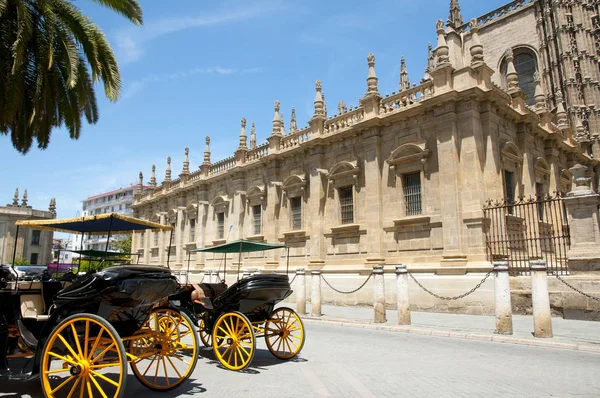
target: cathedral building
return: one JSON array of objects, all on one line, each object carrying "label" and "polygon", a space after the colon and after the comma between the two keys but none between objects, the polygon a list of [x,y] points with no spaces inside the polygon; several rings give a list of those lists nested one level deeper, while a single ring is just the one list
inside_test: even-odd
[{"label": "cathedral building", "polygon": [[[228,159],[212,161],[208,136],[202,164],[195,170],[190,169],[187,147],[181,173],[173,179],[169,157],[164,181],[158,184],[153,167],[148,189],[137,191],[132,207],[137,217],[176,226],[172,241],[168,233],[150,232],[134,235],[133,248],[141,254],[140,263],[164,264],[168,261],[174,267],[188,267],[197,274],[222,267],[222,255],[188,253],[188,249],[208,247],[241,238],[289,245],[290,268],[320,269],[324,272],[358,275],[376,264],[405,264],[416,272],[469,276],[488,271],[492,263],[486,248],[486,222],[483,209],[488,199],[514,201],[517,197],[567,193],[571,190],[572,175],[569,169],[578,164],[585,166],[596,190],[600,128],[598,116],[600,69],[600,30],[597,1],[516,0],[481,17],[464,20],[457,0],[451,0],[449,19],[435,23],[438,44],[429,47],[427,68],[421,81],[412,85],[403,60],[400,66],[400,82],[391,95],[383,95],[376,71],[376,55],[366,55],[364,91],[357,107],[340,102],[334,115],[327,111],[323,93],[326,82],[316,81],[313,117],[306,128],[297,127],[294,110],[287,132],[281,117],[279,101],[275,101],[272,131],[266,143],[258,146],[253,123],[247,141],[247,121],[242,118],[238,147]],[[285,251],[258,252],[243,257],[241,266],[236,255],[227,260],[229,271],[239,266],[271,271],[286,271]],[[139,186],[145,186],[141,172]]]}]

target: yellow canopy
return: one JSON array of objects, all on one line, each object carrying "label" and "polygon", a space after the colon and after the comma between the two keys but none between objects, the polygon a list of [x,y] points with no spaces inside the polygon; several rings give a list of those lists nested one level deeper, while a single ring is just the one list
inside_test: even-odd
[{"label": "yellow canopy", "polygon": [[94,235],[101,235],[110,233],[132,233],[130,232],[150,229],[154,231],[169,231],[174,229],[172,226],[160,224],[148,221],[125,216],[117,213],[107,213],[100,215],[63,219],[39,220],[20,220],[16,222],[16,225],[44,230],[64,232],[76,232]]}]

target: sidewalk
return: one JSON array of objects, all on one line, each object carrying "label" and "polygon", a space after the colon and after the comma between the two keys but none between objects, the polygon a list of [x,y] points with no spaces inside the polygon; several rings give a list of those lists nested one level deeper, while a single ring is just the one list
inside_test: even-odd
[{"label": "sidewalk", "polygon": [[[487,316],[438,313],[416,312],[411,312],[412,325],[408,326],[397,325],[397,310],[387,310],[387,322],[382,324],[373,324],[373,309],[364,307],[340,307],[326,305],[322,306],[322,316],[314,317],[310,315],[310,304],[307,303],[307,315],[301,318],[309,322],[336,324],[343,326],[359,327],[398,332],[493,341],[507,343],[534,345],[594,352],[600,353],[600,322],[569,320],[553,317],[552,321],[554,338],[533,338],[533,316],[513,315],[513,335],[502,335],[494,334],[495,326],[495,317]],[[295,303],[281,303],[291,307],[295,309]]]}]

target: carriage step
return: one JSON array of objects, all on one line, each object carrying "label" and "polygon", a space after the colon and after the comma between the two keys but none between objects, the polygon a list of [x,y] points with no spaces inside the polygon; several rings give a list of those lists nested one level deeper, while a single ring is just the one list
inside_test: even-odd
[{"label": "carriage step", "polygon": [[18,321],[17,319],[17,327],[21,338],[28,347],[33,350],[37,347],[38,341],[22,322],[23,321],[19,319]]}]

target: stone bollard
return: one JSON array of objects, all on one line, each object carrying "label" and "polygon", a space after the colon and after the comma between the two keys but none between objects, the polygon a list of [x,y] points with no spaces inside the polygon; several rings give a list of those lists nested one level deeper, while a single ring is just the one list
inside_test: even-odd
[{"label": "stone bollard", "polygon": [[493,266],[495,277],[494,281],[495,299],[495,306],[496,328],[495,333],[499,334],[512,335],[513,333],[512,310],[508,269],[508,261],[494,261]]},{"label": "stone bollard", "polygon": [[411,323],[410,303],[409,299],[408,276],[407,265],[400,265],[395,267],[396,279],[397,300],[398,322],[399,325],[410,325]]},{"label": "stone bollard", "polygon": [[297,289],[295,289],[296,295],[296,312],[301,315],[306,315],[306,291],[305,272],[305,268],[300,268],[296,270]]},{"label": "stone bollard", "polygon": [[312,270],[311,273],[312,284],[311,299],[311,316],[321,316],[321,270]]},{"label": "stone bollard", "polygon": [[532,301],[534,324],[534,336],[540,338],[548,338],[553,337],[551,315],[548,289],[547,274],[547,266],[544,260],[530,260],[531,279]]},{"label": "stone bollard", "polygon": [[373,268],[373,297],[374,319],[374,323],[384,323],[387,321],[386,316],[385,297],[384,274],[384,265],[374,265]]}]

